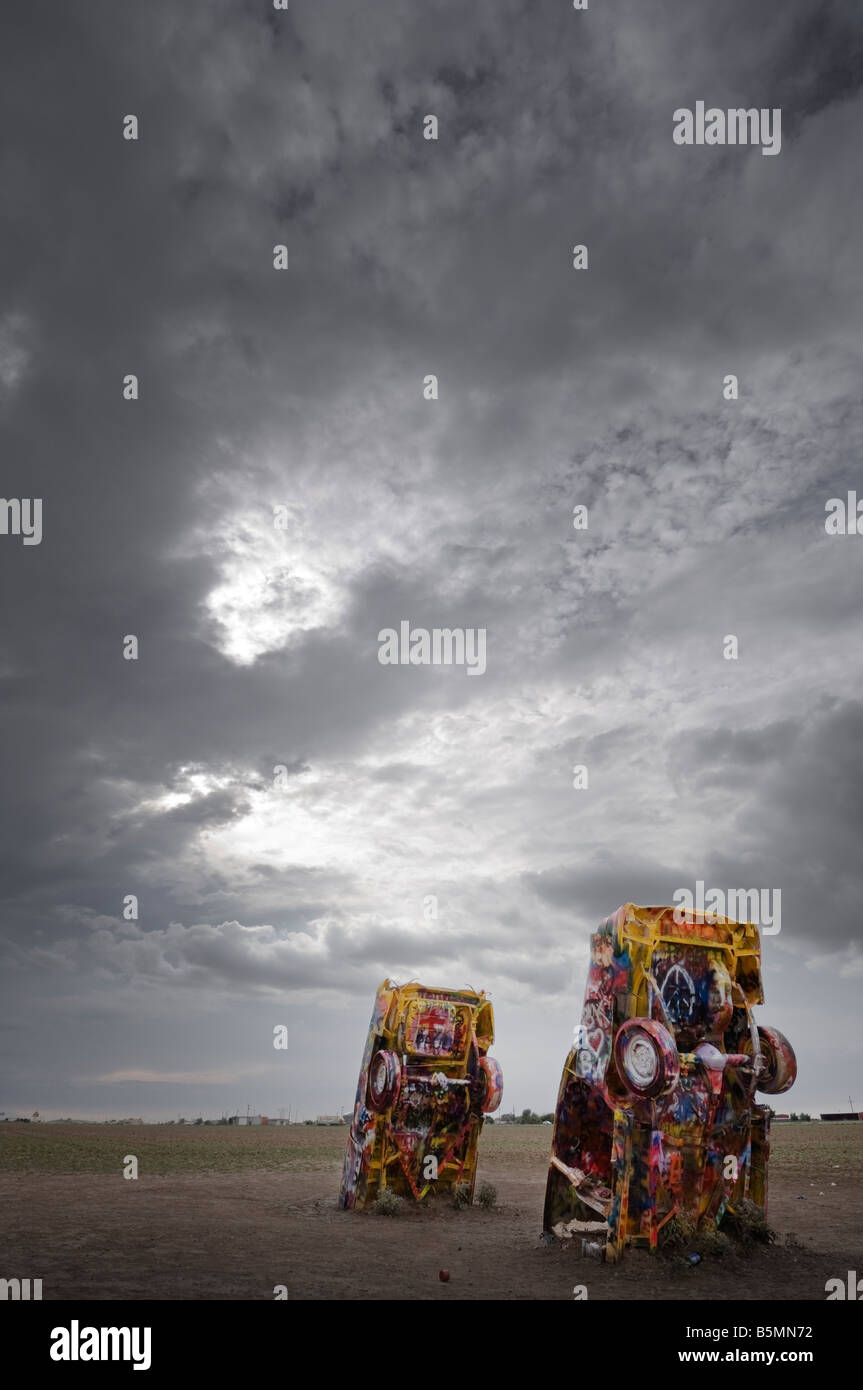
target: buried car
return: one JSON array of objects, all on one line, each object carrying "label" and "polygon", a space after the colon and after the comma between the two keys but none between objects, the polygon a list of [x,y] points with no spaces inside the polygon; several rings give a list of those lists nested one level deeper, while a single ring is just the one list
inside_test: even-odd
[{"label": "buried car", "polygon": [[360,1072],[339,1197],[340,1208],[363,1208],[387,1188],[396,1194],[421,1200],[431,1189],[452,1188],[467,1182],[472,1197],[476,1174],[477,1145],[485,1113],[496,1110],[502,1097],[502,1076],[498,1064],[486,1054],[494,1039],[494,1010],[483,992],[429,988],[413,983],[399,987],[385,979],[377,992]]},{"label": "buried car", "polygon": [[719,1224],[727,1211],[746,1198],[766,1212],[770,1110],[754,1102],[755,1091],[774,1095],[788,1090],[796,1078],[796,1060],[790,1044],[777,1029],[756,1024],[752,1009],[763,1001],[759,934],[756,925],[671,907],[639,907],[627,902],[591,937],[591,955],[581,1021],[565,1064],[557,1103],[544,1210],[545,1233],[605,1236],[604,1258],[615,1261],[628,1244],[656,1248],[663,1225],[679,1214],[697,1227]]}]

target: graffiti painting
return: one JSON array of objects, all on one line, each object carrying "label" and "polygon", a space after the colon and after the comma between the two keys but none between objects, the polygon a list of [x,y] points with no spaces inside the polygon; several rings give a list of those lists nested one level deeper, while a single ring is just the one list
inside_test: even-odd
[{"label": "graffiti painting", "polygon": [[752,1010],[763,1001],[758,927],[693,912],[676,924],[672,908],[624,905],[593,934],[581,1022],[563,1071],[556,1110],[544,1213],[544,1229],[557,1234],[595,1228],[598,1215],[606,1224],[605,1259],[617,1259],[628,1244],[655,1248],[662,1228],[676,1213],[684,1213],[698,1225],[719,1225],[727,1210],[745,1197],[766,1211],[770,1110],[754,1102],[755,1091],[776,1095],[790,1088],[797,1074],[793,1049],[778,1029],[757,1025]]},{"label": "graffiti painting", "polygon": [[373,1202],[384,1189],[421,1201],[428,1193],[468,1183],[472,1194],[476,1175],[477,1146],[485,1114],[498,1109],[502,1096],[502,1076],[498,1064],[486,1054],[494,1039],[493,1009],[484,993],[427,988],[413,983],[399,988],[386,979],[377,992],[361,1066],[340,1191],[339,1207],[359,1209]]}]

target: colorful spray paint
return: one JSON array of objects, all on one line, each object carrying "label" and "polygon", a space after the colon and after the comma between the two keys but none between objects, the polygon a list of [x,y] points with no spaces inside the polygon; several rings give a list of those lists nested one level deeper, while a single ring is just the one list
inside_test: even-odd
[{"label": "colorful spray paint", "polygon": [[755,1090],[774,1095],[790,1088],[797,1074],[793,1049],[778,1030],[756,1025],[752,1009],[763,1001],[758,927],[693,912],[677,923],[674,908],[623,906],[591,937],[591,955],[581,1021],[564,1068],[556,1110],[544,1213],[545,1232],[584,1236],[606,1230],[605,1259],[616,1260],[628,1244],[656,1248],[664,1224],[681,1212],[698,1226],[719,1225],[728,1207],[746,1198],[766,1211],[770,1111],[754,1101]]},{"label": "colorful spray paint", "polygon": [[386,979],[377,992],[362,1062],[338,1201],[341,1208],[363,1208],[387,1188],[401,1196],[420,1200],[430,1193],[468,1183],[472,1196],[476,1174],[477,1147],[484,1115],[498,1109],[502,1096],[502,1076],[498,1064],[486,1054],[495,1037],[492,1005],[483,992],[431,989],[413,983],[399,988]]}]

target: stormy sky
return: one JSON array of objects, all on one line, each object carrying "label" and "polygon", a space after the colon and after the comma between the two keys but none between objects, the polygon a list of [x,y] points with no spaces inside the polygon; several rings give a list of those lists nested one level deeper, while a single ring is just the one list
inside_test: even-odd
[{"label": "stormy sky", "polygon": [[[384,977],[491,991],[507,1108],[550,1110],[582,1000],[588,932],[623,902],[668,903],[681,887],[781,891],[781,932],[764,940],[766,1003],[757,1013],[796,1045],[801,1074],[783,1109],[863,1109],[860,1026],[863,787],[863,536],[826,534],[825,505],[863,487],[862,18],[842,0],[591,1],[587,12],[555,0],[294,0],[280,13],[266,0],[8,0],[1,19],[2,201],[0,415],[3,496],[42,499],[42,543],[0,534],[3,717],[1,1108],[8,1114],[157,1117],[348,1110],[375,988]],[[675,145],[673,112],[707,106],[782,109],[782,150]],[[485,628],[488,669],[379,664],[378,632],[406,620],[418,628]],[[288,1053],[272,1049],[275,1025],[289,1027]],[[588,246],[589,269],[573,269],[573,245]],[[723,399],[726,375],[739,377],[739,400]],[[425,115],[438,117],[438,140],[423,139]],[[138,376],[139,399],[123,399],[126,375]],[[138,117],[138,140],[122,138],[126,115]]]}]

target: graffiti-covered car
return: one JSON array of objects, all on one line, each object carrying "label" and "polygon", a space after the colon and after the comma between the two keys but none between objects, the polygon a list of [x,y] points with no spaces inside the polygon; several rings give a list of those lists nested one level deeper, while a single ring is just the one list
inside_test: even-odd
[{"label": "graffiti-covered car", "polygon": [[752,1009],[763,1001],[759,931],[755,925],[672,907],[640,907],[627,903],[605,921],[591,939],[591,954],[582,1017],[563,1071],[556,1110],[544,1213],[544,1232],[605,1236],[604,1258],[614,1261],[628,1244],[655,1248],[664,1224],[680,1213],[700,1227],[719,1224],[730,1206],[747,1198],[766,1212],[770,1110],[754,1101],[756,1090],[770,1095],[787,1091],[797,1077],[794,1051],[779,1030],[756,1023]]},{"label": "graffiti-covered car", "polygon": [[414,983],[399,987],[385,980],[377,992],[361,1067],[340,1190],[339,1207],[363,1208],[387,1188],[401,1196],[421,1200],[428,1192],[467,1183],[473,1195],[478,1142],[484,1115],[497,1109],[502,1096],[502,1076],[498,1064],[486,1054],[494,1039],[494,1010],[483,992],[430,988]]}]

